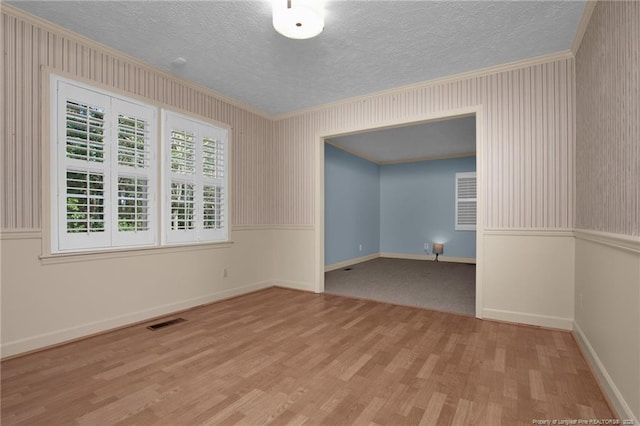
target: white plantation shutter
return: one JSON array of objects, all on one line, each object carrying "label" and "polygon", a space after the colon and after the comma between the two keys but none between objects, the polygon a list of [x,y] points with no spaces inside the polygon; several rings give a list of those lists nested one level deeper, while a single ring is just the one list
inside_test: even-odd
[{"label": "white plantation shutter", "polygon": [[55,88],[57,99],[56,115],[53,119],[54,127],[52,143],[57,156],[52,156],[54,173],[52,199],[54,203],[53,214],[55,231],[52,235],[53,251],[108,247],[110,243],[110,212],[107,207],[110,200],[109,181],[109,166],[110,156],[108,140],[110,136],[109,121],[110,100],[108,96],[69,84],[59,82]]},{"label": "white plantation shutter", "polygon": [[456,230],[476,230],[477,214],[477,200],[476,177],[476,172],[468,172],[466,173],[457,173],[455,178],[456,182],[455,213],[456,218],[455,227]]},{"label": "white plantation shutter", "polygon": [[203,137],[203,187],[202,191],[203,199],[203,220],[202,224],[204,232],[208,238],[214,239],[223,237],[227,219],[225,206],[226,202],[226,140],[225,132],[221,129],[214,129],[207,129],[207,135]]},{"label": "white plantation shutter", "polygon": [[[51,75],[51,186],[51,253],[65,253],[183,243],[215,242],[228,241],[228,204],[229,130],[194,118],[163,110],[147,104],[61,77]],[[158,137],[158,121],[162,121],[162,138]],[[163,181],[159,180],[160,166],[163,172]]]},{"label": "white plantation shutter", "polygon": [[165,198],[165,243],[179,243],[213,241],[223,241],[227,239],[227,182],[228,130],[171,112],[165,111],[163,115],[164,123],[165,174],[166,178],[165,185],[168,194]]},{"label": "white plantation shutter", "polygon": [[156,161],[155,132],[156,114],[155,109],[114,98],[112,104],[116,132],[112,146],[114,160],[113,165],[112,187],[117,191],[117,202],[112,204],[112,215],[117,218],[117,224],[114,228],[113,246],[148,245],[156,243],[156,227],[157,219],[155,198],[156,180]]},{"label": "white plantation shutter", "polygon": [[88,87],[59,78],[53,78],[52,91],[55,106],[52,110],[52,174],[52,252],[58,252],[100,249],[121,246],[154,244],[156,240],[156,218],[154,201],[155,173],[157,167],[155,163],[154,132],[157,120],[154,108],[120,99],[106,92],[99,92]]}]

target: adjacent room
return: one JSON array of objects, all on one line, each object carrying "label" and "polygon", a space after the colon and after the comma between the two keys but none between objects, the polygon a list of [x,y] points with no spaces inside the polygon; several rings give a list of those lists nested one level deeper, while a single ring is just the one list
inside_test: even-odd
[{"label": "adjacent room", "polygon": [[475,316],[476,186],[476,116],[466,116],[325,139],[325,274],[325,291],[329,293],[423,307]]},{"label": "adjacent room", "polygon": [[1,1],[0,213],[0,422],[4,425],[194,425],[209,424],[500,425],[572,422],[576,424],[640,424],[640,1],[412,1],[278,0],[214,1]]}]

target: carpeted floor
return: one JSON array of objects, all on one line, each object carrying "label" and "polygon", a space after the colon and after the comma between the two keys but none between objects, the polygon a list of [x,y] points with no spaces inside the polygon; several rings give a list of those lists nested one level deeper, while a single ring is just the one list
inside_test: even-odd
[{"label": "carpeted floor", "polygon": [[350,266],[351,270],[341,269],[325,273],[325,293],[355,297],[464,314],[475,315],[475,265],[417,260],[380,258]]}]

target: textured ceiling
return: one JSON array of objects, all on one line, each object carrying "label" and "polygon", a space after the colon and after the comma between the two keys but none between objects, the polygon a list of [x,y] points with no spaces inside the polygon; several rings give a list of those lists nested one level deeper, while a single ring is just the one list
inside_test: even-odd
[{"label": "textured ceiling", "polygon": [[[542,55],[569,50],[585,5],[582,1],[327,1],[325,29],[318,37],[307,40],[290,40],[276,33],[271,24],[271,3],[264,1],[14,1],[8,3],[170,72],[195,82],[272,115],[278,115],[351,97]],[[179,56],[188,62],[180,67],[171,64]]]},{"label": "textured ceiling", "polygon": [[431,122],[415,125],[387,129],[333,138],[329,142],[363,158],[382,164],[410,160],[466,154],[476,151],[475,116],[465,117]]}]

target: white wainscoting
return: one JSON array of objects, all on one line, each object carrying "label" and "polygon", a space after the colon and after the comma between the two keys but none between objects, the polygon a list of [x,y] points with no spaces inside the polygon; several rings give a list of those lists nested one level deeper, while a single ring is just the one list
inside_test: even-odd
[{"label": "white wainscoting", "polygon": [[571,230],[538,229],[492,229],[484,231],[483,297],[482,318],[492,319],[568,330],[572,330],[573,320],[574,277],[574,238]]},{"label": "white wainscoting", "polygon": [[640,238],[592,231],[575,230],[575,322],[574,326],[576,338],[618,414],[623,419],[634,419],[637,426],[640,415]]},{"label": "white wainscoting", "polygon": [[[199,305],[273,286],[275,275],[272,230],[261,229],[257,230],[235,230],[231,233],[234,244],[229,247],[176,252],[172,251],[127,257],[114,257],[45,265],[40,259],[42,244],[39,230],[2,233],[0,239],[2,258],[2,337],[0,349],[1,356],[5,357],[49,346],[190,308]],[[289,283],[277,283],[285,287]]]}]

